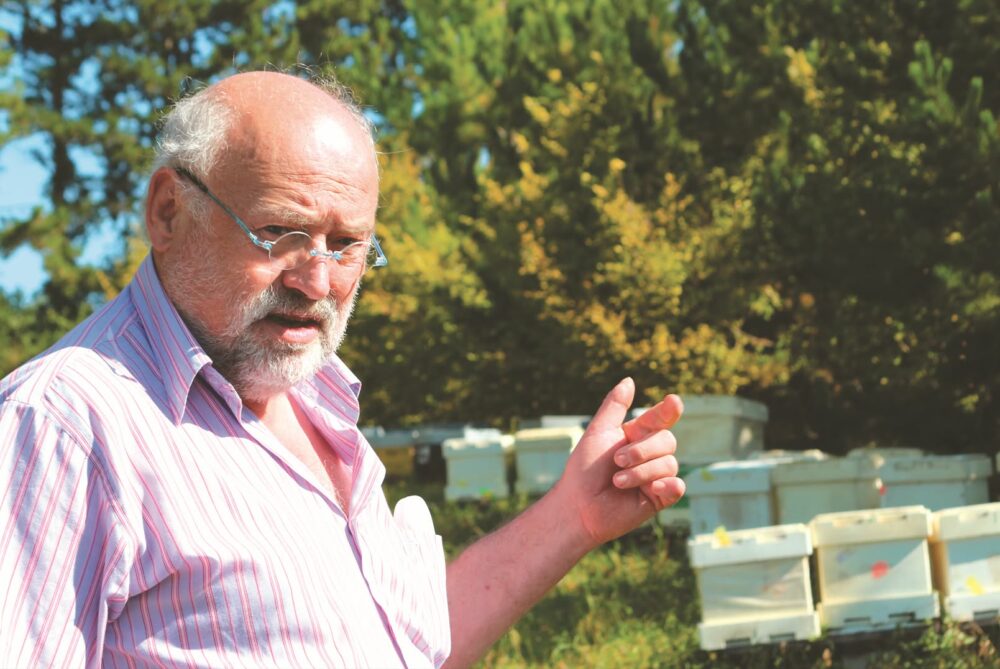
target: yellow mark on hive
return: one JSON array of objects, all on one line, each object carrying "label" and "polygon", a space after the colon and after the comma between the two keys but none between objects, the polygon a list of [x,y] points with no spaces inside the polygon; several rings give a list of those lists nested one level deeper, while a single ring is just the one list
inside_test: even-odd
[{"label": "yellow mark on hive", "polygon": [[981,583],[973,576],[968,576],[966,579],[965,584],[970,591],[975,595],[980,595],[984,594],[985,590]]}]

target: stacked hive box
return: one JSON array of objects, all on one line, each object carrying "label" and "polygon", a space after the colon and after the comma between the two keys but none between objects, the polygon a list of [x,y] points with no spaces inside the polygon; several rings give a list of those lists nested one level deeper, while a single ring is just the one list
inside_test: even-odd
[{"label": "stacked hive box", "polygon": [[728,532],[722,531],[693,537],[688,543],[691,564],[696,573],[702,612],[699,634],[702,649],[713,650],[764,643],[813,638],[819,634],[819,625],[812,601],[808,557],[812,551],[808,527],[800,524]]},{"label": "stacked hive box", "polygon": [[778,463],[771,472],[777,509],[778,523],[808,523],[816,516],[824,513],[874,508],[879,505],[879,488],[875,462],[869,457],[847,457],[816,461],[799,461]]},{"label": "stacked hive box", "polygon": [[514,439],[513,435],[499,435],[465,439],[446,439],[441,446],[447,467],[447,484],[445,488],[445,499],[450,501],[463,499],[504,498],[509,497],[509,488],[507,478],[507,465],[508,455],[512,454]]},{"label": "stacked hive box", "polygon": [[740,530],[773,525],[774,521],[771,494],[770,472],[775,463],[767,460],[749,461],[726,461],[698,469],[685,479],[690,510],[690,529],[692,534],[710,533],[720,528],[729,531]]},{"label": "stacked hive box", "polygon": [[502,434],[497,429],[461,424],[429,424],[418,427],[416,431],[417,437],[414,459],[414,471],[417,479],[423,482],[444,483],[446,479],[446,466],[443,453],[443,442],[449,439],[481,439],[498,438]]},{"label": "stacked hive box", "polygon": [[696,395],[684,397],[684,415],[672,429],[684,455],[699,457],[713,457],[717,459],[743,459],[753,453],[763,450],[764,440],[764,427],[768,419],[768,408],[762,403],[734,396]]},{"label": "stacked hive box", "polygon": [[781,463],[799,461],[818,461],[826,458],[825,454],[814,450],[800,453],[792,452],[770,452],[770,457],[754,457],[748,460],[719,462],[693,471],[686,479],[690,510],[690,527],[693,534],[711,532],[721,527],[729,531],[769,526],[777,523],[771,478],[772,468]]},{"label": "stacked hive box", "polygon": [[[684,412],[682,418],[672,429],[678,443],[679,476],[684,479],[694,470],[716,462],[742,459],[763,449],[764,438],[763,431],[768,418],[767,407],[761,403],[737,397],[710,395],[684,396]],[[666,526],[688,526],[690,522],[690,507],[686,494],[677,504],[660,512],[657,517],[660,524]],[[642,414],[643,408],[632,412],[633,417]]]},{"label": "stacked hive box", "polygon": [[918,623],[938,616],[938,602],[932,588],[928,542],[931,529],[931,514],[925,507],[915,506],[824,514],[815,517],[811,524],[816,554],[819,602],[817,608],[821,624],[832,633],[849,633],[891,629],[899,625]]},{"label": "stacked hive box", "polygon": [[931,547],[934,585],[940,594],[944,611],[953,619],[961,621],[995,621],[1000,615],[1000,502],[940,510],[934,514]]},{"label": "stacked hive box", "polygon": [[518,492],[530,494],[544,493],[559,479],[563,472],[570,454],[583,435],[583,428],[568,425],[567,427],[535,428],[516,431],[514,445],[516,465],[516,488]]},{"label": "stacked hive box", "polygon": [[363,428],[362,432],[385,466],[387,476],[395,478],[408,478],[413,474],[414,468],[415,451],[418,437],[415,430],[400,429],[394,430],[386,430],[380,426],[371,428]]},{"label": "stacked hive box", "polygon": [[920,504],[934,511],[948,508],[985,503],[989,501],[988,480],[993,471],[990,459],[985,455],[970,455],[934,456],[929,455],[891,458],[881,463],[877,470],[880,481],[880,505],[884,507],[905,506]]}]

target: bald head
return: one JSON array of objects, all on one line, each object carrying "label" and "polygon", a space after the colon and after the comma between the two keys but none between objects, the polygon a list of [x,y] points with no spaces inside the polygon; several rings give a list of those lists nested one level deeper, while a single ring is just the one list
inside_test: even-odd
[{"label": "bald head", "polygon": [[[286,152],[275,140],[284,132],[287,144],[294,144],[304,150],[322,151],[337,149],[342,157],[347,154],[376,163],[372,124],[364,115],[348,89],[332,79],[312,82],[279,72],[247,72],[228,77],[178,102],[165,117],[158,142],[154,170],[163,167],[184,167],[204,178],[223,160],[241,162],[250,159],[270,159]],[[317,131],[333,145],[321,145],[314,142]]]},{"label": "bald head", "polygon": [[292,162],[299,159],[322,162],[336,158],[344,168],[362,170],[369,165],[374,166],[374,147],[368,122],[342,90],[337,89],[336,94],[293,76],[272,72],[251,72],[231,76],[205,92],[216,97],[231,110],[232,115],[225,149],[219,159],[228,167],[235,163],[244,167],[262,163],[283,163],[290,169],[296,169]]}]

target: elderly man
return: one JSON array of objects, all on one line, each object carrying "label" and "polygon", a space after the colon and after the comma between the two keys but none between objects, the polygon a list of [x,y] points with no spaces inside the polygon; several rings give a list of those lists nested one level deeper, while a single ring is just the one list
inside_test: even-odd
[{"label": "elderly man", "polygon": [[232,76],[179,103],[165,120],[156,169],[149,182],[145,218],[152,251],[124,292],[49,350],[0,383],[0,462],[5,480],[0,527],[0,664],[5,667],[417,667],[470,665],[587,551],[635,527],[683,495],[670,428],[682,412],[679,397],[669,396],[640,419],[622,424],[635,389],[629,378],[619,383],[604,400],[556,486],[518,518],[470,547],[447,567],[426,506],[419,498],[406,498],[391,512],[379,487],[385,471],[357,427],[359,382],[336,356],[365,268],[387,263],[374,233],[378,194],[377,158],[367,120],[342,92],[281,74],[258,72]]}]

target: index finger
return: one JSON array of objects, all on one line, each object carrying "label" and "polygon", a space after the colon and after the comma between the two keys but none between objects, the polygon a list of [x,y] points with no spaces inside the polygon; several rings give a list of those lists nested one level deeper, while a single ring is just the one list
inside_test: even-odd
[{"label": "index finger", "polygon": [[683,414],[683,402],[677,394],[669,394],[662,401],[636,418],[623,424],[622,428],[629,442],[634,442],[640,440],[653,433],[662,430],[671,428]]}]

